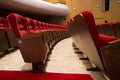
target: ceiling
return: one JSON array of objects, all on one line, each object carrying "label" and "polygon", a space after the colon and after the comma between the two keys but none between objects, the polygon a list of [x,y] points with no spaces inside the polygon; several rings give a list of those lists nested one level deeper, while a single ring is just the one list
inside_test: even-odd
[{"label": "ceiling", "polygon": [[50,15],[63,16],[67,16],[69,13],[69,7],[68,9],[67,5],[62,4],[58,3],[55,4],[41,0],[0,0],[0,4],[2,8],[3,7],[7,9],[18,10],[20,11],[33,13],[40,14]]}]

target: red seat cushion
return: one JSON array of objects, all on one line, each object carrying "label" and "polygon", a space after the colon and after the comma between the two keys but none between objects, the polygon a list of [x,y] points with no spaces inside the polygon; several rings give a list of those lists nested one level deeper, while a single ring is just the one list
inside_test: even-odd
[{"label": "red seat cushion", "polygon": [[108,44],[108,42],[119,39],[113,36],[109,36],[102,34],[99,35],[101,42],[102,40],[102,44],[100,44],[101,46],[104,45]]},{"label": "red seat cushion", "polygon": [[98,47],[103,46],[107,44],[108,44],[108,42],[118,39],[116,37],[104,35],[100,34],[102,35],[99,35],[95,24],[94,18],[91,12],[87,11],[83,11],[85,12],[82,12],[82,14],[84,17],[87,25],[92,38],[97,48]]}]

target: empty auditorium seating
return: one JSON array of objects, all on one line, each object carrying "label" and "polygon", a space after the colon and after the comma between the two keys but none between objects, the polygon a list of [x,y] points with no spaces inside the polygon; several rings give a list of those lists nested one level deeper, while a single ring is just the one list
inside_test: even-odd
[{"label": "empty auditorium seating", "polygon": [[6,52],[7,50],[7,52],[11,50],[11,48],[13,48],[17,47],[16,40],[15,36],[12,30],[9,26],[7,20],[7,19],[0,17],[0,36],[1,34],[0,39],[0,45],[1,43],[0,48],[0,52]]},{"label": "empty auditorium seating", "polygon": [[[0,52],[7,51],[9,47],[8,43],[4,29],[5,30],[6,29],[5,26],[5,19],[1,17],[0,18]],[[1,55],[2,57],[2,54]]]},{"label": "empty auditorium seating", "polygon": [[67,31],[67,27],[62,25],[52,24],[47,23],[38,21],[27,17],[25,17],[21,15],[13,13],[12,13],[7,16],[8,22],[10,26],[13,30],[16,36],[18,45],[19,48],[23,57],[24,61],[28,63],[32,63],[32,69],[33,67],[32,71],[38,71],[36,72],[43,71],[44,71],[44,67],[47,56],[47,55],[51,50],[55,43],[62,39],[66,37],[68,37]]},{"label": "empty auditorium seating", "polygon": [[[13,14],[8,15],[7,19],[8,17],[8,21],[10,21],[9,24],[11,28],[12,26],[12,28],[14,31],[17,38],[21,38],[28,33],[29,33],[29,28],[28,30],[26,23],[25,25],[24,17],[21,16],[13,13]],[[16,28],[16,26],[17,26],[17,27]]]},{"label": "empty auditorium seating", "polygon": [[120,22],[117,22],[113,24],[115,33],[118,38],[120,38]]},{"label": "empty auditorium seating", "polygon": [[106,23],[101,25],[104,31],[104,34],[112,36],[116,36],[114,31],[114,27],[113,24],[115,23],[110,22],[112,23]]},{"label": "empty auditorium seating", "polygon": [[8,42],[9,46],[9,49],[12,50],[17,48],[17,43],[15,35],[11,27],[9,26],[8,21],[9,20],[5,19],[5,23],[6,27],[5,31]]},{"label": "empty auditorium seating", "polygon": [[104,30],[102,24],[100,24],[96,25],[99,35],[100,34],[104,34]]},{"label": "empty auditorium seating", "polygon": [[113,36],[109,36],[102,34],[99,35],[94,21],[94,18],[91,12],[87,11],[84,11],[77,15],[72,19],[68,22],[69,30],[70,31],[74,41],[78,48],[88,57],[90,61],[98,67],[109,77],[110,77],[111,80],[117,80],[117,77],[118,79],[120,75],[119,74],[120,68],[119,70],[120,65],[117,64],[120,64],[119,60],[120,58],[120,54],[119,56],[120,50],[120,40],[117,38]]}]

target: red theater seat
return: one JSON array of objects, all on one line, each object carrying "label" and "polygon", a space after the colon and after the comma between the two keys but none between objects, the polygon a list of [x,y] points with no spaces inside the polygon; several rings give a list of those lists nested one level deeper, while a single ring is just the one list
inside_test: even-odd
[{"label": "red theater seat", "polygon": [[98,24],[100,25],[96,25],[97,29],[99,34],[104,34],[104,30],[102,26],[104,24]]},{"label": "red theater seat", "polygon": [[35,20],[35,28],[33,28],[39,32],[43,30],[40,30],[40,23],[39,25],[40,22]]},{"label": "red theater seat", "polygon": [[34,23],[31,18],[26,17],[22,18],[24,19],[27,29],[29,30],[27,34],[31,34],[34,33]]},{"label": "red theater seat", "polygon": [[40,22],[40,25],[39,26],[42,31],[46,31],[47,30],[45,26],[46,23],[44,22]]},{"label": "red theater seat", "polygon": [[37,25],[37,21],[36,20],[25,17],[24,16],[24,20],[26,24],[27,29],[28,27],[29,32],[26,34],[30,34],[39,33],[40,31]]},{"label": "red theater seat", "polygon": [[116,40],[119,39],[113,36],[109,36],[101,34],[99,36],[101,41],[104,43],[99,46],[99,47],[104,45],[108,45],[110,41]]},{"label": "red theater seat", "polygon": [[115,33],[118,38],[120,38],[120,22],[117,22],[113,24],[114,27],[113,28]]},{"label": "red theater seat", "polygon": [[[103,45],[108,43],[108,42],[112,40],[114,40],[118,39],[112,36],[103,35],[99,36],[97,29],[95,25],[95,23],[94,18],[92,14],[86,11],[87,12],[82,12],[81,15],[83,15],[84,18],[86,23],[91,36],[94,42],[97,47],[103,46]],[[104,42],[106,41],[109,41],[105,43]],[[104,37],[103,38],[103,36],[104,36]],[[102,38],[102,39],[101,40],[101,38]],[[108,40],[106,40],[106,39],[107,39]]]},{"label": "red theater seat", "polygon": [[[67,29],[65,30],[60,29],[62,30],[60,31],[56,29],[58,28],[54,28],[54,30],[51,30],[50,27],[49,23],[42,22],[34,20],[35,19],[30,19],[30,18],[19,15],[19,14],[18,14],[13,13],[9,14],[7,18],[10,26],[10,28],[11,26],[16,36],[19,49],[20,49],[22,56],[25,62],[30,63],[32,63],[32,71],[36,72],[40,72],[44,70],[45,64],[45,62],[47,57],[48,51],[49,53],[55,43],[60,40],[64,38],[66,36],[62,34],[65,32],[67,33]],[[57,35],[58,32],[59,34],[60,32],[61,36]],[[57,25],[56,27],[58,27]],[[57,36],[57,40],[56,38]]]},{"label": "red theater seat", "polygon": [[17,39],[18,46],[21,52],[23,58],[25,62],[30,63],[32,63],[33,71],[41,71],[45,68],[43,68],[45,63],[44,62],[46,58],[46,47],[44,41],[44,34],[40,32],[39,34],[37,33],[36,32],[33,20],[29,18],[25,17],[22,16],[18,14],[12,13],[13,14],[9,14],[7,18],[10,25],[10,27],[12,27]]},{"label": "red theater seat", "polygon": [[4,29],[5,27],[5,19],[1,17],[0,18],[0,29]]},{"label": "red theater seat", "polygon": [[0,17],[0,29],[8,29],[9,28],[8,24],[7,19]]},{"label": "red theater seat", "polygon": [[10,26],[10,28],[11,26],[17,38],[21,38],[29,32],[29,29],[28,29],[26,24],[24,20],[24,17],[20,15],[14,13],[10,13],[12,14],[9,14],[7,18],[8,18]]},{"label": "red theater seat", "polygon": [[[5,31],[6,29],[5,23],[5,19],[1,17],[0,18],[0,52],[2,52],[7,51],[9,48],[8,42]],[[0,53],[0,57],[3,56],[3,55],[4,54]]]},{"label": "red theater seat", "polygon": [[[7,40],[7,41],[6,45],[5,43],[3,44],[7,46],[4,47],[8,48],[5,50],[13,50],[16,46],[17,48],[17,44],[15,36],[12,29],[8,24],[8,20],[4,18],[0,17],[0,31],[1,29],[4,33]],[[5,47],[8,46],[10,47]],[[5,39],[5,41],[6,41],[6,40]],[[13,49],[10,49],[11,48]]]},{"label": "red theater seat", "polygon": [[[99,36],[95,23],[94,18],[91,12],[87,11],[83,11],[85,12],[82,12],[74,17],[75,18],[69,21],[71,22],[68,22],[68,26],[70,27],[69,29],[73,37],[73,41],[74,39],[76,43],[74,44],[77,44],[79,49],[88,57],[90,61],[98,67],[109,77],[110,77],[111,80],[115,80],[120,77],[118,77],[118,76],[120,69],[119,70],[120,65],[117,64],[120,64],[119,60],[120,58],[120,54],[119,56],[120,50],[120,39],[119,41],[116,37],[112,36],[102,35],[104,34],[100,35]],[[111,66],[113,65],[117,65],[115,67]]]},{"label": "red theater seat", "polygon": [[113,24],[115,23],[110,22],[112,23],[108,23],[102,24],[102,27],[104,31],[104,34],[111,36],[116,36],[114,29],[114,28]]}]

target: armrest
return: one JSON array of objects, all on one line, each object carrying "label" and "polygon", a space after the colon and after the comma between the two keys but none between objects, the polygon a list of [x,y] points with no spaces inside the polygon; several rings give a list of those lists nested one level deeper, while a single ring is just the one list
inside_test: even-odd
[{"label": "armrest", "polygon": [[108,42],[108,45],[105,46],[100,49],[101,51],[102,59],[105,66],[106,72],[106,73],[111,79],[112,80],[117,80],[119,78],[120,74],[119,75],[120,69],[120,39],[119,39],[117,40],[116,40]]},{"label": "armrest", "polygon": [[48,32],[39,32],[41,33],[36,33],[24,35],[23,38],[24,39],[28,39],[33,38],[40,37],[46,34]]},{"label": "armrest", "polygon": [[116,40],[113,41],[107,43],[110,45],[111,45],[111,47],[115,48],[120,47],[120,39]]}]

